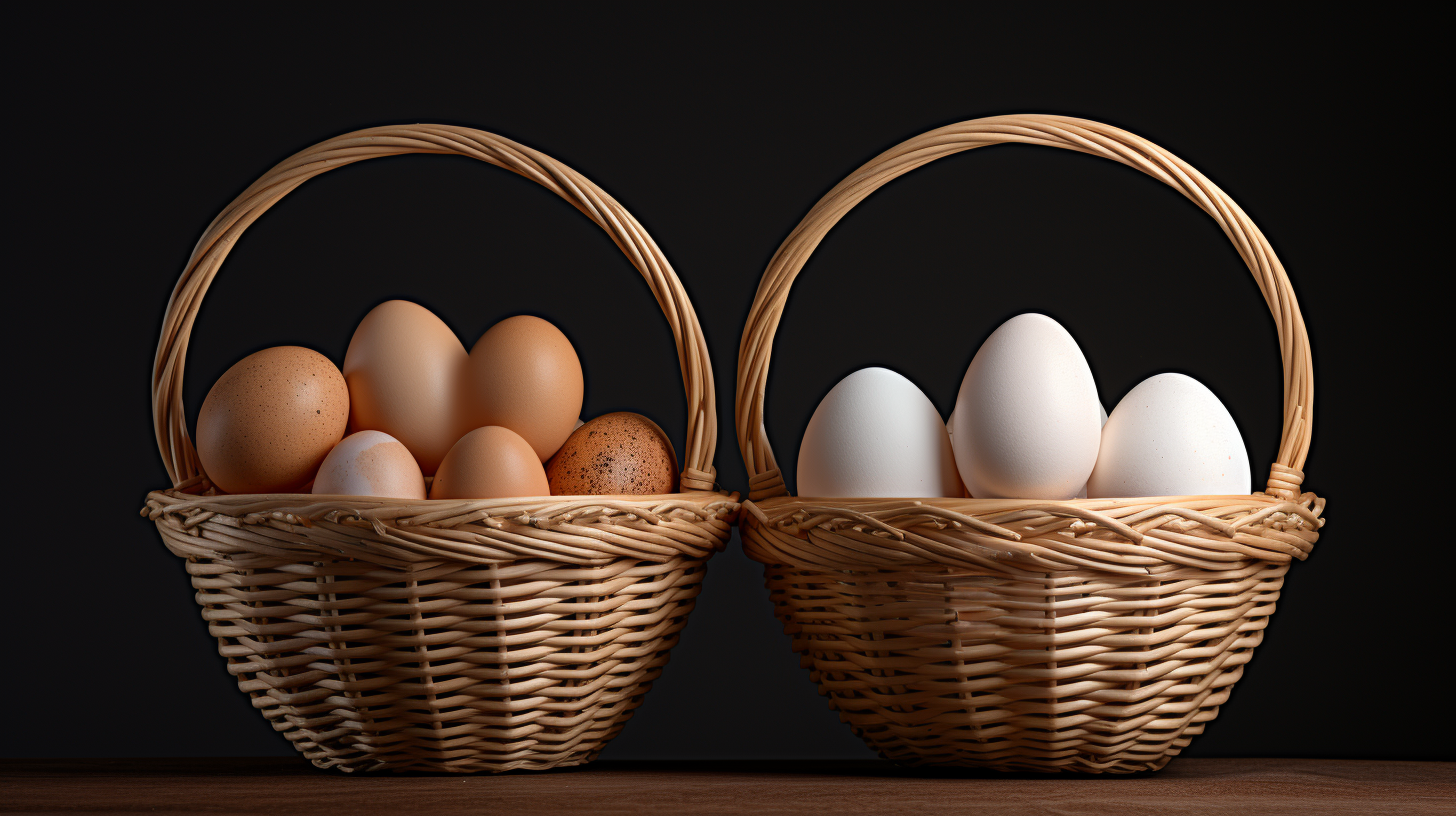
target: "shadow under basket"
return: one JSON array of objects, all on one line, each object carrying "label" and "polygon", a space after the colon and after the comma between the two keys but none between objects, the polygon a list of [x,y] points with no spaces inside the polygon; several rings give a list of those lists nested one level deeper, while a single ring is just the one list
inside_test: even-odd
[{"label": "shadow under basket", "polygon": [[[638,222],[592,182],[534,150],[481,131],[458,127],[411,125],[370,129],[334,138],[285,160],[239,196],[206,230],[171,297],[153,372],[154,428],[174,488],[149,494],[143,514],[154,521],[168,550],[184,560],[204,618],[240,688],[272,725],[317,766],[348,771],[477,771],[538,770],[588,763],[622,729],[664,666],[700,590],[708,559],[727,544],[739,498],[717,489],[712,461],[717,434],[711,366],[698,319],[674,271]],[[512,499],[419,501],[307,494],[214,495],[188,436],[181,396],[187,338],[208,284],[239,234],[282,196],[316,174],[360,160],[404,153],[462,154],[508,169],[550,188],[603,228],[642,273],[673,329],[688,400],[687,442],[678,494],[651,496],[552,496]]]},{"label": "shadow under basket", "polygon": [[[1134,135],[1098,123],[1058,116],[1020,115],[968,121],[929,132],[881,154],[827,193],[779,249],[764,276],[739,349],[736,430],[752,488],[739,520],[746,555],[763,563],[774,608],[805,668],[846,724],[882,756],[899,763],[1018,771],[1128,773],[1160,769],[1215,718],[1260,642],[1292,560],[1308,556],[1323,524],[1324,501],[1300,490],[1308,447],[1313,388],[1308,337],[1288,279],[1266,240],[1232,201],[1190,166]],[[790,286],[816,246],[846,212],[886,182],[942,156],[1004,142],[1066,148],[1119,161],[1172,185],[1217,220],[1251,269],[1275,318],[1286,375],[1282,440],[1265,492],[1247,495],[1068,500],[805,498],[789,496],[767,438],[762,416],[770,351]]]}]

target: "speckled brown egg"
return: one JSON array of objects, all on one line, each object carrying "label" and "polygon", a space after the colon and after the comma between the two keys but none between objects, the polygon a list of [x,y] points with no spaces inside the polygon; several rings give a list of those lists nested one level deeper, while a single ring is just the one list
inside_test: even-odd
[{"label": "speckled brown egg", "polygon": [[495,425],[511,429],[529,441],[542,463],[552,457],[570,435],[581,410],[584,393],[584,381],[581,363],[569,339],[550,322],[533,316],[521,315],[504,319],[490,328],[472,348],[461,384],[461,414],[470,428]]},{"label": "speckled brown egg", "polygon": [[325,458],[342,437],[349,415],[349,394],[342,374],[328,358],[312,350],[293,346],[268,348],[248,356],[229,368],[210,389],[198,416],[196,449],[205,473],[219,489],[230,494],[296,492],[311,480]]},{"label": "speckled brown egg", "polygon": [[575,430],[548,465],[547,473],[552,495],[647,495],[673,493],[677,489],[678,465],[672,444],[660,427],[643,415],[620,411],[595,418]]}]

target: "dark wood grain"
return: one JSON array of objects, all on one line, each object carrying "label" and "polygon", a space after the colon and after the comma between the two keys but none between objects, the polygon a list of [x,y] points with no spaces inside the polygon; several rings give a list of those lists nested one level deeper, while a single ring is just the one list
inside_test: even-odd
[{"label": "dark wood grain", "polygon": [[0,809],[9,812],[175,812],[237,814],[332,813],[398,815],[408,813],[469,814],[729,814],[733,813],[832,814],[1146,814],[1431,814],[1456,812],[1456,763],[1278,759],[1181,759],[1157,773],[1126,777],[1059,777],[914,771],[879,762],[600,762],[578,769],[498,775],[349,775],[320,771],[299,759],[249,758],[237,759],[0,760]]}]

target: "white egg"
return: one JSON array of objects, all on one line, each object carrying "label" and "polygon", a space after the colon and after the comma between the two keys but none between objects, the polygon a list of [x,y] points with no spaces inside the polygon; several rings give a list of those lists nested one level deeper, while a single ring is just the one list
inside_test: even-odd
[{"label": "white egg", "polygon": [[[1099,399],[1098,407],[1100,427],[1105,428],[1109,416]],[[1088,493],[1086,483],[1074,498],[1083,499],[1088,498]]]},{"label": "white egg", "polygon": [[1075,340],[1059,323],[1041,314],[1023,314],[1005,322],[990,335],[975,355],[962,382],[953,414],[953,446],[959,473],[971,495],[980,498],[1008,498],[1071,499],[1084,485],[1096,462],[1100,441],[1097,391],[1091,370]]},{"label": "white egg", "polygon": [[1142,381],[1118,403],[1103,430],[1101,449],[1087,487],[1090,498],[1196,495],[1251,494],[1251,472],[1247,452],[1239,430],[1226,408],[1206,386],[1186,375],[1166,372]]},{"label": "white egg", "polygon": [[366,430],[354,433],[341,440],[329,453],[318,470],[312,489],[314,494],[380,497],[406,499],[422,499],[426,498],[424,478],[420,466],[407,448],[394,437],[379,431]]},{"label": "white egg", "polygon": [[923,392],[906,378],[888,369],[873,367],[856,371],[839,382],[823,399],[810,419],[799,450],[797,470],[797,493],[802,496],[849,497],[960,497],[962,492],[949,439],[937,410]]}]

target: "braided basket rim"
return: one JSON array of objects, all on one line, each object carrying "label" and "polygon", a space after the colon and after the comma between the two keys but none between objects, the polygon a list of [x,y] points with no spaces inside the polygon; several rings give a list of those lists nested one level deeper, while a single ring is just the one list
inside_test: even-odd
[{"label": "braided basket rim", "polygon": [[[743,536],[745,555],[764,564],[830,571],[946,569],[1021,573],[1091,570],[1130,575],[1151,574],[1172,566],[1217,570],[1230,562],[1249,559],[1283,564],[1309,557],[1323,524],[1324,500],[1308,492],[1291,499],[1264,494],[1052,501],[1009,499],[906,499],[781,497],[743,502],[739,523],[777,532],[779,546],[769,549],[755,537]],[[826,538],[842,532],[857,539],[854,548],[832,545]],[[1012,527],[1029,528],[1035,532],[1018,532]]]},{"label": "braided basket rim", "polygon": [[[187,491],[197,484],[149,493],[141,515],[189,534],[208,520],[231,519],[238,529],[270,529],[266,540],[241,535],[230,542],[234,548],[275,556],[290,554],[305,560],[319,556],[344,557],[398,569],[423,561],[500,565],[523,559],[552,561],[566,565],[599,566],[622,558],[659,563],[679,557],[705,558],[726,548],[727,536],[714,534],[710,528],[735,523],[741,506],[737,495],[702,490],[652,495],[534,497],[490,500],[403,500],[305,494],[200,495]],[[320,527],[334,532],[325,537]]]}]

